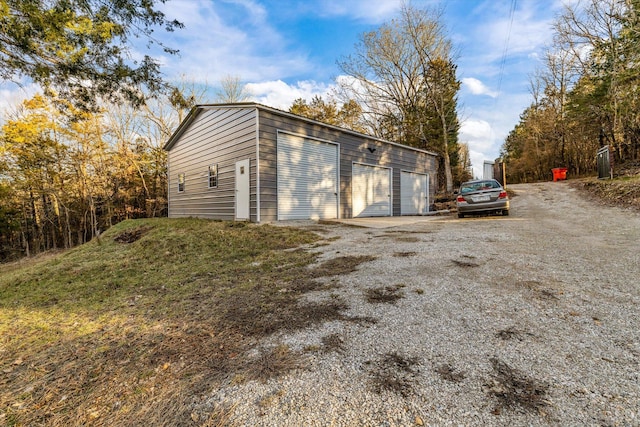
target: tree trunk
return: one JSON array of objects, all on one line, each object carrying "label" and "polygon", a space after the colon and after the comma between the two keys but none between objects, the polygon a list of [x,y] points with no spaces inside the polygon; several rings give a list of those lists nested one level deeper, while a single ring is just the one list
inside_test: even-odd
[{"label": "tree trunk", "polygon": [[446,117],[442,108],[440,113],[443,130],[443,153],[445,173],[446,188],[446,192],[449,193],[453,192],[453,180],[451,168],[450,158],[448,148],[448,129]]}]

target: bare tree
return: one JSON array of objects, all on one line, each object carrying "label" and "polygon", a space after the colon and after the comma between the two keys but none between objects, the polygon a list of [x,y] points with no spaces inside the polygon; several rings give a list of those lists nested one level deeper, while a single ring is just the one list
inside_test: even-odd
[{"label": "bare tree", "polygon": [[[125,200],[146,216],[159,216],[166,203],[166,153],[162,148],[192,107],[203,100],[207,89],[185,79],[177,83],[172,95],[158,97],[146,103],[143,108],[136,109],[128,105],[117,105],[108,109],[106,116],[112,147],[116,154],[114,165],[117,169],[113,178],[119,182],[128,183],[115,197]],[[115,215],[118,219],[129,218],[129,212]]]},{"label": "bare tree", "polygon": [[221,103],[234,103],[246,101],[250,99],[250,93],[246,90],[246,86],[238,76],[226,75],[220,80],[220,88],[216,93],[215,101]]},{"label": "bare tree", "polygon": [[363,115],[367,120],[370,132],[379,137],[399,140],[406,144],[421,148],[435,150],[443,156],[446,191],[452,191],[453,183],[449,152],[450,135],[457,134],[459,125],[455,111],[459,84],[455,76],[455,67],[452,56],[452,46],[442,23],[442,11],[434,9],[417,9],[407,4],[403,4],[399,18],[383,25],[375,31],[364,33],[355,47],[355,53],[338,62],[339,67],[349,78],[340,81],[343,94],[357,101],[363,108]]}]

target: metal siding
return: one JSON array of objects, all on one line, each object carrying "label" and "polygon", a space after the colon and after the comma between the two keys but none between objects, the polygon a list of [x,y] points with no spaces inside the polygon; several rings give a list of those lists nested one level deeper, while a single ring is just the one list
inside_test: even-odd
[{"label": "metal siding", "polygon": [[338,155],[338,147],[333,144],[304,138],[284,133],[277,133],[277,189],[278,219],[282,220],[301,219],[332,219],[337,217]]},{"label": "metal siding", "polygon": [[392,214],[391,207],[392,198],[391,189],[391,170],[383,167],[354,163],[352,166],[352,193],[353,217],[388,216]]},{"label": "metal siding", "polygon": [[[392,168],[392,215],[401,214],[400,188],[401,184],[400,170],[407,170],[430,175],[428,189],[430,197],[434,197],[434,192],[437,187],[437,157],[432,154],[416,151],[410,148],[386,143],[351,133],[341,132],[335,128],[330,128],[296,119],[284,114],[278,114],[272,110],[257,108],[260,115],[259,127],[261,217],[263,221],[277,221],[277,174],[276,143],[278,130],[339,143],[339,217],[347,218],[352,217],[351,186],[352,182],[352,163],[373,164]],[[376,148],[373,153],[367,148]]]},{"label": "metal siding", "polygon": [[[235,162],[239,160],[250,159],[250,205],[251,219],[255,220],[256,204],[256,141],[255,137],[256,127],[256,108],[234,109],[217,108],[204,110],[195,119],[172,146],[168,152],[169,174],[169,217],[197,217],[217,219],[234,220],[235,211]],[[218,188],[208,188],[208,165],[218,163]],[[185,191],[177,193],[177,175],[185,172]]]},{"label": "metal siding", "polygon": [[415,215],[427,213],[428,208],[428,175],[405,171],[401,171],[400,175],[401,179],[400,189],[401,209],[401,215]]}]

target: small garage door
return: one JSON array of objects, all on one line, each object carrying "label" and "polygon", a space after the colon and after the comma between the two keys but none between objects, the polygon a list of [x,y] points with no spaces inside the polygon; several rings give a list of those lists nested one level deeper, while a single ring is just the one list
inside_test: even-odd
[{"label": "small garage door", "polygon": [[334,144],[305,138],[279,132],[277,139],[277,158],[278,220],[303,219],[332,219],[338,217],[338,146]]},{"label": "small garage door", "polygon": [[353,217],[384,216],[391,216],[391,169],[369,165],[354,163],[352,169],[352,199]]},{"label": "small garage door", "polygon": [[400,190],[401,194],[401,215],[414,215],[427,213],[428,207],[428,175],[424,174],[409,172],[405,171],[401,171],[401,186]]}]

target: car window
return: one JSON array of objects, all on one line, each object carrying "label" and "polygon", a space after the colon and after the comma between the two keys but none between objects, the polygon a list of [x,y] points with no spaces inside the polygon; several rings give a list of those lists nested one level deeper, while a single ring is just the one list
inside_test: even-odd
[{"label": "car window", "polygon": [[463,194],[471,192],[478,190],[477,189],[474,184],[463,184],[461,187],[461,191],[460,189],[461,194]]},{"label": "car window", "polygon": [[500,188],[500,184],[494,180],[488,181],[482,181],[466,183],[462,184],[460,191],[463,194],[477,191],[495,189]]}]

